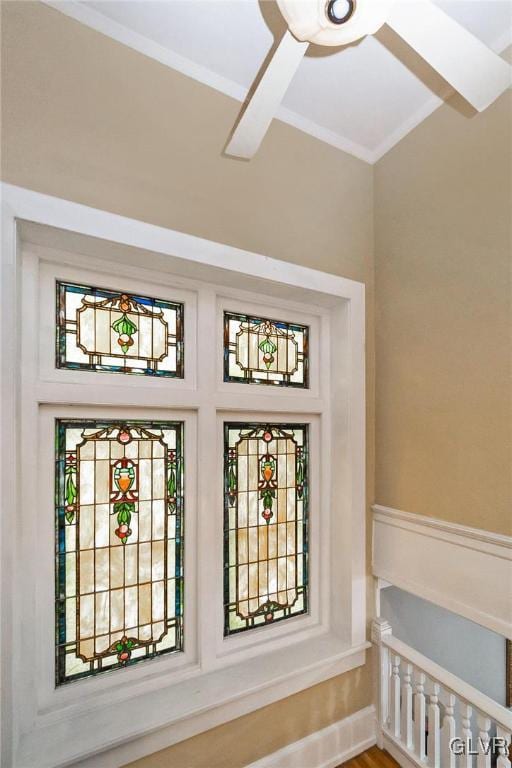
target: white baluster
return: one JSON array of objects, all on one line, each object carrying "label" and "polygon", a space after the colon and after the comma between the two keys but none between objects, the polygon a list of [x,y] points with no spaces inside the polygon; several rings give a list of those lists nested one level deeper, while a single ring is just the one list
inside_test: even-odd
[{"label": "white baluster", "polygon": [[456,768],[456,756],[451,748],[452,742],[456,737],[456,722],[454,713],[456,698],[454,694],[449,692],[445,709],[445,714],[441,734],[441,762],[442,768]]},{"label": "white baluster", "polygon": [[439,699],[440,685],[434,681],[432,684],[432,692],[429,697],[428,718],[428,746],[427,751],[428,761],[428,765],[434,768],[441,768],[440,755],[440,716]]},{"label": "white baluster", "polygon": [[497,760],[496,768],[512,768],[512,764],[508,756],[510,745],[512,741],[512,733],[497,725],[497,732],[496,734],[497,738],[503,740],[503,745],[499,747],[499,756]]},{"label": "white baluster", "polygon": [[490,739],[489,732],[491,725],[491,719],[479,713],[477,718],[479,730],[479,733],[477,749],[478,753],[477,758],[477,768],[491,768],[491,749],[489,743]]},{"label": "white baluster", "polygon": [[413,721],[412,717],[413,691],[411,683],[413,666],[409,663],[405,663],[404,668],[404,680],[402,688],[401,719],[401,738],[402,742],[407,748],[412,750],[413,746]]},{"label": "white baluster", "polygon": [[472,707],[468,704],[462,703],[461,708],[462,732],[461,737],[464,743],[464,754],[459,756],[459,768],[472,768],[473,762],[473,758],[471,753],[472,749],[472,736],[471,725]]},{"label": "white baluster", "polygon": [[416,691],[414,695],[414,751],[416,755],[420,760],[424,761],[426,756],[425,743],[425,697],[424,693],[425,679],[425,674],[419,671],[416,676]]},{"label": "white baluster", "polygon": [[382,731],[388,729],[389,723],[389,659],[390,653],[388,648],[383,644],[383,640],[392,635],[392,628],[388,621],[381,618],[376,618],[372,623],[372,640],[376,646],[378,653],[379,675],[378,708],[377,719],[378,717],[377,738],[377,743],[380,748],[383,748],[383,738]]},{"label": "white baluster", "polygon": [[400,689],[401,685],[400,676],[400,656],[393,654],[392,661],[391,688],[391,732],[398,740],[400,737]]}]

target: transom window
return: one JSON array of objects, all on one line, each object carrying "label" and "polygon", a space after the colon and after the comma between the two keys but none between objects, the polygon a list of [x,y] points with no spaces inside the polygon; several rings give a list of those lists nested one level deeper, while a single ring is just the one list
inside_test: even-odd
[{"label": "transom window", "polygon": [[309,387],[308,378],[309,351],[308,347],[309,331],[308,327],[303,325],[224,311],[224,380],[244,383],[265,384],[305,388]]},{"label": "transom window", "polygon": [[183,378],[183,304],[72,283],[57,281],[57,366],[63,368],[103,371]]}]

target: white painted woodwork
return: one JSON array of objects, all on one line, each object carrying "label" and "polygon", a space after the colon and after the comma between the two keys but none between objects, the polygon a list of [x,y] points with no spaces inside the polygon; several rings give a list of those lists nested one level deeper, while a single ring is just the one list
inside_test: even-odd
[{"label": "white painted woodwork", "polygon": [[463,701],[469,703],[478,711],[488,716],[498,725],[508,730],[512,730],[512,710],[504,707],[478,690],[389,633],[381,642],[393,653],[400,655],[402,659],[407,659],[413,666],[414,670],[421,670],[432,680],[439,682],[443,690],[455,694],[459,702]]},{"label": "white painted woodwork", "polygon": [[413,697],[412,678],[413,668],[411,664],[406,661],[403,666],[403,678],[401,706],[401,740],[408,749],[413,749]]},{"label": "white painted woodwork", "polygon": [[472,751],[473,741],[471,725],[471,721],[473,710],[472,706],[464,701],[461,707],[461,737],[465,746],[465,750],[463,754],[459,756],[459,768],[472,768],[473,764],[473,758]]},{"label": "white painted woodwork", "polygon": [[389,725],[389,689],[390,667],[390,654],[388,649],[383,643],[384,638],[391,636],[392,628],[389,622],[381,618],[376,618],[372,623],[372,641],[377,648],[378,656],[377,706],[377,742],[380,748],[383,748],[382,739],[382,728],[387,729]]},{"label": "white painted woodwork", "polygon": [[425,687],[426,675],[421,671],[416,671],[415,677],[414,710],[414,752],[420,761],[424,761],[426,754],[426,710]]},{"label": "white painted woodwork", "polygon": [[428,729],[427,751],[428,765],[432,768],[442,768],[440,752],[440,712],[439,701],[440,685],[436,682],[431,683],[431,692],[429,696],[428,717],[427,715]]},{"label": "white painted woodwork", "polygon": [[477,718],[479,733],[479,743],[478,741],[479,749],[479,753],[477,757],[477,768],[491,768],[491,753],[489,747],[490,736],[489,733],[491,726],[491,719],[479,713]]},{"label": "white painted woodwork", "polygon": [[391,694],[391,707],[390,711],[391,721],[391,729],[393,734],[396,738],[400,738],[400,719],[401,721],[400,708],[401,683],[400,678],[400,657],[397,655],[392,655],[391,660],[392,669],[390,690]]},{"label": "white painted woodwork", "polygon": [[[73,763],[116,768],[365,663],[366,642],[364,328],[364,285],[355,282],[2,183],[2,250],[1,353],[0,466],[2,485],[1,529],[0,590],[3,629],[1,662],[2,764],[31,768],[56,768]],[[139,418],[179,412],[188,422],[187,467],[201,469],[202,480],[188,484],[191,515],[187,523],[186,572],[189,583],[186,651],[110,674],[54,689],[54,556],[52,452],[48,451],[53,417],[75,415],[105,418],[116,408]],[[223,639],[219,618],[222,595],[222,515],[212,515],[212,503],[222,511],[221,441],[220,425],[225,414],[247,419],[247,385],[225,389],[219,373],[219,301],[262,302],[268,309],[310,315],[319,344],[317,365],[333,371],[307,391],[269,393],[266,388],[252,388],[250,419],[259,413],[310,422],[316,460],[317,512],[311,551],[312,601],[310,613],[259,632]],[[120,267],[127,284],[182,292],[192,315],[197,306],[196,325],[189,330],[198,343],[185,381],[172,383],[172,397],[162,382],[87,372],[79,379],[76,372],[53,368],[52,317],[45,313],[55,275],[87,274],[101,286],[113,274],[119,281]],[[137,718],[126,733],[126,704],[137,698]],[[35,482],[19,484],[20,456]],[[21,414],[21,437],[14,415]],[[13,320],[22,316],[21,329]],[[318,488],[330,488],[320,496]]]},{"label": "white painted woodwork", "polygon": [[512,537],[493,533],[381,506],[376,504],[373,508],[373,575],[409,592],[467,618],[501,635],[512,638]]},{"label": "white painted woodwork", "polygon": [[[392,627],[381,618],[373,622],[372,639],[378,648],[379,668],[378,672],[379,700],[377,742],[387,749],[403,768],[413,768],[427,765],[431,768],[491,768],[492,759],[486,745],[492,732],[510,744],[512,729],[512,711],[497,703],[392,635]],[[396,700],[392,694],[398,667],[401,671],[401,695],[398,714],[395,710]],[[507,752],[502,749],[497,761],[497,768],[512,768]],[[454,738],[465,745],[464,754],[458,755],[449,748]],[[413,743],[409,740],[410,702],[413,687]],[[396,714],[400,716],[400,732],[395,731]],[[387,716],[386,701],[390,702],[391,716]],[[444,716],[441,724],[441,701],[444,706]],[[478,733],[473,729],[476,721]]]},{"label": "white painted woodwork", "polygon": [[456,725],[455,712],[456,696],[452,693],[448,693],[445,708],[445,714],[443,719],[443,723],[441,731],[441,753],[443,761],[443,768],[456,768],[456,756],[450,748],[452,741],[456,736]]}]

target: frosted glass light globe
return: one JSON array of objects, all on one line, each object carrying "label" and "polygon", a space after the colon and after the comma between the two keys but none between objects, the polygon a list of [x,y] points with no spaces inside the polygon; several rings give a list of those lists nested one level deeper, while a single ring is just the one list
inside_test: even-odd
[{"label": "frosted glass light globe", "polygon": [[353,4],[347,0],[334,0],[331,6],[331,13],[336,19],[340,21],[348,17],[351,12],[353,8]]},{"label": "frosted glass light globe", "polygon": [[385,23],[394,0],[277,0],[277,4],[286,21],[290,31],[299,41],[306,41],[320,45],[337,46],[349,44],[369,34],[373,34]]}]

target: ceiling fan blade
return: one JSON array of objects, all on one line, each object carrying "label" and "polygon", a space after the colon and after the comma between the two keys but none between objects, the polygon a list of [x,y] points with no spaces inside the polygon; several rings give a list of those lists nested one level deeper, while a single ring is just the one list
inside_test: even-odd
[{"label": "ceiling fan blade", "polygon": [[388,25],[424,59],[458,92],[478,111],[483,111],[511,85],[511,69],[510,65],[438,7],[428,0],[407,0],[395,4],[387,21]]},{"label": "ceiling fan blade", "polygon": [[251,98],[240,117],[225,151],[227,155],[248,159],[256,153],[267,131],[271,121],[308,47],[308,43],[298,42],[288,30],[283,37],[278,47],[259,82]]}]

